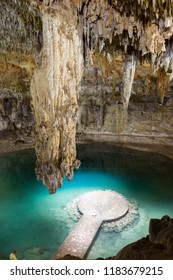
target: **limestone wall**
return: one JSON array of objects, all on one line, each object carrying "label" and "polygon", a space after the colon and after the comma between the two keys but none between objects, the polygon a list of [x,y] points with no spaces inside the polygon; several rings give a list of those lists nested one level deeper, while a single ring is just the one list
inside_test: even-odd
[{"label": "limestone wall", "polygon": [[104,73],[99,61],[92,66],[88,66],[88,69],[84,73],[79,101],[79,110],[77,131],[79,140],[100,139],[107,141],[123,142],[128,143],[161,144],[166,144],[171,145],[173,142],[173,113],[172,109],[173,103],[173,86],[171,82],[166,86],[166,91],[163,104],[161,104],[161,96],[159,88],[160,79],[154,74],[150,65],[146,64],[141,66],[138,63],[132,89],[132,93],[127,111],[125,110],[122,104],[122,80],[123,66],[121,56],[115,60],[113,67],[110,63],[104,70]]}]

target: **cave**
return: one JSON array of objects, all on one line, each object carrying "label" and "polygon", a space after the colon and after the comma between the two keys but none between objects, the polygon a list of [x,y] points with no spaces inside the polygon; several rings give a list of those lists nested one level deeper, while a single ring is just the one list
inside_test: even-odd
[{"label": "cave", "polygon": [[[129,203],[124,214],[110,220],[116,220],[109,223],[108,219],[97,220],[94,212],[90,215],[99,223],[85,252],[80,254],[73,243],[65,252],[73,257],[93,259],[100,258],[131,259],[135,258],[173,259],[172,249],[173,245],[172,237],[173,227],[172,209],[173,195],[173,179],[171,170],[173,165],[173,4],[171,0],[46,0],[1,0],[0,7],[0,133],[1,181],[0,188],[1,194],[2,220],[4,224],[0,242],[3,254],[0,258],[7,258],[14,243],[4,246],[6,238],[10,239],[10,226],[16,234],[16,242],[20,258],[33,259],[43,259],[60,258],[56,252],[75,225],[83,217],[77,202],[78,197],[92,191],[98,195],[96,208],[107,209],[104,205],[106,190],[110,193],[114,192],[126,199]],[[35,239],[40,222],[44,238]],[[38,218],[37,226],[32,225],[30,233],[25,224],[31,223]],[[120,227],[121,216],[126,219],[125,226]],[[136,254],[133,250],[133,246],[138,246],[140,253]],[[56,244],[55,237],[58,231],[60,237]],[[32,240],[24,238],[26,231]],[[19,227],[23,235],[20,242]],[[52,226],[56,220],[59,228]],[[87,200],[89,205],[92,200],[92,196]],[[26,219],[19,214],[25,213]],[[9,221],[11,214],[13,219]]]}]

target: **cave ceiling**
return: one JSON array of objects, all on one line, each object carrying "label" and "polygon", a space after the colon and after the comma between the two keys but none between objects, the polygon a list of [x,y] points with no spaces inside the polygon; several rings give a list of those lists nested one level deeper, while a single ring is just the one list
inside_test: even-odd
[{"label": "cave ceiling", "polygon": [[82,20],[83,28],[84,54],[85,57],[97,50],[101,52],[103,50],[115,53],[119,51],[125,54],[135,53],[140,60],[151,59],[153,63],[157,63],[157,59],[162,63],[167,53],[170,53],[172,45],[173,25],[172,19],[173,7],[173,2],[170,0],[148,0],[144,1],[128,0],[117,1],[105,0],[69,0],[42,1],[36,0],[1,0],[0,5],[0,11],[1,15],[0,20],[1,31],[0,49],[4,51],[9,50],[27,54],[32,53],[39,52],[42,45],[42,17],[43,11],[51,9],[54,10],[65,6],[66,8],[71,7],[77,15],[78,20]]},{"label": "cave ceiling", "polygon": [[121,55],[123,67],[121,107],[127,112],[137,63],[149,63],[155,72],[159,74],[162,80],[166,76],[169,82],[172,78],[173,62],[173,0],[167,0],[90,0],[0,0],[0,65],[11,64],[26,68],[31,78],[31,90],[33,110],[36,122],[35,126],[37,163],[36,173],[48,187],[50,193],[54,193],[62,184],[64,176],[71,180],[73,176],[73,169],[79,167],[79,163],[76,159],[75,139],[78,105],[78,88],[80,84],[84,67],[89,63],[93,64],[100,57],[105,57],[107,65],[118,56]]}]

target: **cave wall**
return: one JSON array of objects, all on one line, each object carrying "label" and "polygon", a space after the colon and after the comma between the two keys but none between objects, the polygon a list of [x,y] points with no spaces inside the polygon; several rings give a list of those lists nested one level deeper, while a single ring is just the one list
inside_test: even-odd
[{"label": "cave wall", "polygon": [[[172,68],[172,48],[170,43],[165,46],[165,40],[171,36],[172,26],[171,16],[172,6],[165,2],[163,6],[153,2],[153,7],[142,1],[138,3],[129,0],[125,6],[125,1],[120,2],[112,1],[108,4],[105,0],[101,7],[97,1],[73,1],[79,11],[88,16],[83,20],[84,28],[84,53],[86,61],[84,72],[81,82],[81,88],[79,92],[78,109],[77,140],[86,139],[103,135],[101,139],[106,140],[107,135],[111,135],[110,139],[117,142],[135,142],[172,144],[172,126],[173,122],[172,109],[172,82],[163,86],[165,82],[163,77],[154,68],[164,67],[166,72]],[[29,134],[33,129],[34,119],[29,100],[31,98],[29,86],[36,64],[41,63],[41,51],[43,45],[42,32],[42,9],[38,9],[38,2],[49,7],[56,1],[19,1],[6,1],[2,0],[0,4],[0,25],[4,28],[0,29],[1,39],[0,44],[0,115],[1,121],[0,130],[18,131]],[[129,69],[124,63],[125,57],[123,53],[128,51],[130,47],[142,53],[144,62],[138,59],[136,63],[136,73],[131,82],[132,90],[128,87],[129,83],[128,78],[125,89],[125,68]],[[152,52],[151,62],[147,61],[145,54]],[[162,56],[157,56],[158,49],[164,51]],[[152,20],[157,26],[148,24]],[[134,16],[130,16],[133,7]],[[158,18],[162,11],[162,19]],[[117,45],[113,52],[112,46]],[[125,10],[125,16],[123,12],[123,6]],[[100,15],[100,21],[96,20]]]},{"label": "cave wall", "polygon": [[173,113],[172,109],[173,103],[173,85],[171,82],[167,85],[163,105],[161,101],[160,84],[160,78],[154,73],[151,64],[137,65],[128,110],[125,109],[122,103],[123,62],[121,55],[113,61],[104,65],[103,57],[96,58],[94,64],[87,67],[84,72],[79,100],[79,110],[77,130],[77,139],[82,140],[94,138],[98,140],[113,141],[123,143],[165,144],[172,145],[173,133]]},{"label": "cave wall", "polygon": [[[173,114],[172,110],[173,102],[173,84],[170,83],[165,94],[164,103],[161,105],[161,98],[158,86],[158,77],[151,74],[151,66],[148,64],[142,66],[138,65],[132,88],[132,94],[129,104],[128,111],[124,110],[121,102],[122,80],[123,66],[121,57],[118,57],[114,66],[114,79],[112,80],[108,70],[107,76],[104,77],[103,70],[101,66],[88,65],[84,72],[78,102],[79,106],[78,113],[77,136],[77,140],[85,140],[102,135],[102,140],[107,140],[107,136],[110,135],[110,140],[117,142],[129,142],[157,144],[166,144],[171,145],[173,137]],[[0,131],[8,130],[14,132],[15,137],[19,132],[25,135],[31,135],[34,130],[34,118],[31,106],[30,79],[25,69],[11,64],[6,65],[1,62],[0,81],[1,88],[0,101]],[[111,64],[108,66],[111,68]]]},{"label": "cave wall", "polygon": [[19,1],[11,0],[1,0],[0,3],[0,76],[0,134],[1,138],[9,136],[15,140],[24,136],[31,136],[33,133],[34,119],[31,107],[31,103],[30,82],[37,62],[39,61],[42,42],[42,28],[41,15],[39,10],[30,5],[30,2],[26,0]]},{"label": "cave wall", "polygon": [[0,27],[1,25],[0,34],[0,53],[3,53],[4,55],[8,54],[8,59],[10,59],[18,56],[19,58],[23,57],[23,62],[25,61],[24,57],[35,52],[39,52],[41,48],[42,44],[42,26],[41,15],[39,9],[37,9],[32,5],[30,5],[32,1],[28,0],[1,0],[0,5]]},{"label": "cave wall", "polygon": [[13,140],[15,140],[21,136],[31,136],[33,132],[34,119],[31,107],[30,81],[30,77],[31,78],[26,69],[8,62],[7,62],[5,58],[1,56],[0,59],[0,134],[3,139],[3,132],[8,132],[9,136],[12,136]]}]

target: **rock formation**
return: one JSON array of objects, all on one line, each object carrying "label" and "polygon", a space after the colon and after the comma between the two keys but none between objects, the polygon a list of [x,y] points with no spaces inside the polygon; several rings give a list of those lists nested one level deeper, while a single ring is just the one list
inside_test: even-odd
[{"label": "rock formation", "polygon": [[111,258],[112,259],[137,259],[137,260],[141,259],[145,260],[146,259],[164,259],[168,260],[169,259],[173,260],[173,239],[172,235],[173,231],[173,219],[166,215],[159,219],[152,219],[150,220],[149,229],[149,234],[148,236],[137,241],[124,247],[116,256]]},{"label": "rock formation", "polygon": [[[50,193],[54,193],[62,183],[63,177],[72,178],[73,174],[73,169],[79,166],[76,156],[75,139],[77,118],[78,116],[77,139],[81,140],[84,134],[88,139],[98,135],[100,139],[123,142],[135,141],[139,143],[147,141],[151,143],[166,143],[171,145],[173,136],[172,131],[173,118],[172,113],[172,97],[173,47],[172,39],[173,31],[173,4],[171,0],[124,0],[120,1],[112,0],[1,0],[0,7],[0,63],[1,67],[0,76],[1,95],[0,99],[1,105],[0,114],[1,122],[0,127],[1,131],[10,130],[14,132],[16,128],[23,133],[30,134],[34,129],[26,129],[28,122],[31,128],[35,119],[35,134],[37,161],[37,174],[49,188]],[[31,80],[32,103],[34,118],[25,116],[31,113],[29,108],[24,108],[30,95],[29,84]],[[22,74],[17,76],[16,72]]]},{"label": "rock formation", "polygon": [[36,62],[36,56],[38,58],[42,43],[42,25],[40,11],[30,6],[28,1],[10,1],[2,0],[0,4],[0,69],[0,131],[3,138],[3,132],[6,131],[13,135],[14,140],[20,135],[31,135],[33,131],[34,121],[33,115],[30,104],[31,97],[30,88],[30,81],[34,71]]},{"label": "rock formation", "polygon": [[76,160],[76,152],[75,137],[76,131],[77,109],[78,86],[81,79],[82,71],[82,39],[80,22],[77,24],[77,14],[74,10],[74,7],[70,5],[65,5],[65,1],[54,6],[48,7],[43,10],[42,20],[43,24],[43,45],[41,65],[36,70],[32,79],[31,85],[32,101],[36,124],[36,134],[37,174],[48,188],[50,193],[54,193],[58,187],[61,187],[63,177],[67,177],[70,181],[73,176],[73,168],[79,168],[79,161]]}]

